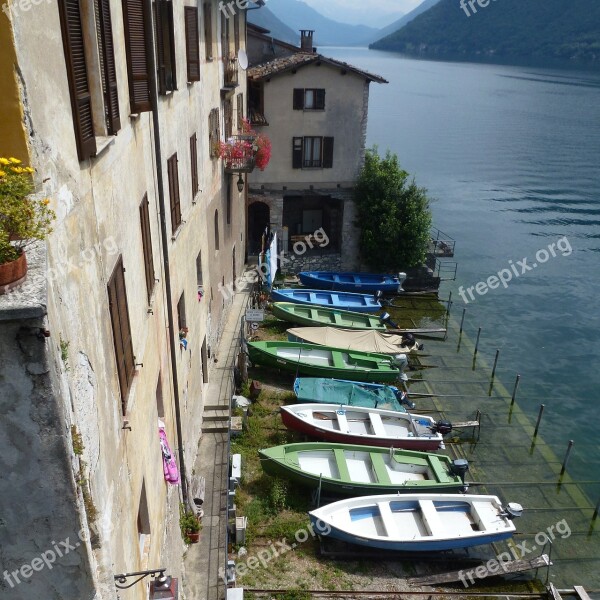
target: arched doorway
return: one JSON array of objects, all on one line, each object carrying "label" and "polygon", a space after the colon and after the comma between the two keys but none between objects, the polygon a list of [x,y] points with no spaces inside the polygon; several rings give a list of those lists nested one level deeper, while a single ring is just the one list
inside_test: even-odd
[{"label": "arched doorway", "polygon": [[248,255],[257,255],[261,250],[261,239],[266,227],[268,227],[270,222],[270,210],[268,204],[258,201],[249,205],[248,210]]}]

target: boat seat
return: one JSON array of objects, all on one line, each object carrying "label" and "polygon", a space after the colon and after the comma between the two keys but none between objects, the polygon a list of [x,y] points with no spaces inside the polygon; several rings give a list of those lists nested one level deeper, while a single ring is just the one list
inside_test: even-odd
[{"label": "boat seat", "polygon": [[380,437],[389,437],[387,434],[380,415],[376,413],[369,413],[370,418],[373,431],[375,436]]},{"label": "boat seat", "polygon": [[445,481],[451,476],[446,470],[442,464],[439,458],[435,456],[429,456],[429,466],[433,472],[434,478],[441,482]]},{"label": "boat seat", "polygon": [[376,478],[379,484],[390,484],[391,480],[386,467],[382,454],[373,452],[371,455],[371,461]]},{"label": "boat seat", "polygon": [[333,351],[332,356],[333,367],[339,369],[346,369],[348,366],[344,361],[342,356],[340,352],[334,352]]},{"label": "boat seat", "polygon": [[392,511],[390,507],[389,502],[378,502],[377,505],[379,509],[382,521],[384,525],[386,531],[389,538],[394,539],[400,539],[400,532],[397,525]]},{"label": "boat seat", "polygon": [[334,453],[335,459],[337,464],[340,478],[343,481],[350,481],[350,475],[345,455],[343,449],[335,448]]},{"label": "boat seat", "polygon": [[505,524],[503,518],[498,516],[498,513],[494,505],[484,502],[473,501],[471,507],[471,516],[474,522],[478,527],[480,531],[497,531],[505,528]]},{"label": "boat seat", "polygon": [[444,528],[432,500],[419,500],[419,506],[421,511],[423,523],[430,535],[437,537],[442,537],[444,532]]},{"label": "boat seat", "polygon": [[349,432],[349,427],[345,412],[344,414],[340,414],[340,413],[336,411],[336,416],[338,421],[339,429],[340,432],[347,433]]}]

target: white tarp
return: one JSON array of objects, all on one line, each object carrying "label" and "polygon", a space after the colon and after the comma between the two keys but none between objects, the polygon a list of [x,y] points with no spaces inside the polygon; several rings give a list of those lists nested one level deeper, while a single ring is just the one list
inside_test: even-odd
[{"label": "white tarp", "polygon": [[307,342],[311,343],[352,350],[390,354],[406,353],[416,349],[416,345],[410,348],[401,346],[403,336],[396,334],[386,333],[370,330],[358,330],[329,327],[300,327],[288,329],[288,333]]}]

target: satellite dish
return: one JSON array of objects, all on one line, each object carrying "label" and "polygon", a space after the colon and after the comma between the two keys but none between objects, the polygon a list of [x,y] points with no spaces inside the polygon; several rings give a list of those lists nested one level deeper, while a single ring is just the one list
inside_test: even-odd
[{"label": "satellite dish", "polygon": [[249,62],[247,54],[244,49],[239,49],[237,58],[239,66],[244,70],[248,69]]}]

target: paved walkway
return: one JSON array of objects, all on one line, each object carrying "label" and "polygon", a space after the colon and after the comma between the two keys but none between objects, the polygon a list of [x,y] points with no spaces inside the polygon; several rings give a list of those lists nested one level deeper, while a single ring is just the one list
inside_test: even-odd
[{"label": "paved walkway", "polygon": [[184,560],[185,572],[185,600],[222,600],[225,596],[224,572],[226,557],[227,500],[229,459],[228,454],[228,434],[221,425],[221,415],[229,411],[229,405],[233,390],[233,368],[237,361],[239,346],[240,323],[246,307],[248,290],[236,293],[216,351],[218,362],[211,371],[208,392],[205,396],[203,431],[194,468],[195,477],[204,477],[206,486],[203,505],[204,515],[202,522],[203,526],[199,543],[190,546]]}]

